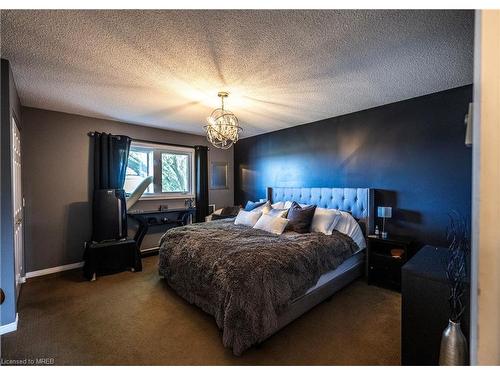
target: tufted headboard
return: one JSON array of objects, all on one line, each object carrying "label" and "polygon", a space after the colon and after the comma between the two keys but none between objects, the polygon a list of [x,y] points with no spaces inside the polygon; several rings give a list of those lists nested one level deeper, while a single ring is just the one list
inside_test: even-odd
[{"label": "tufted headboard", "polygon": [[267,187],[267,199],[272,202],[285,201],[294,201],[304,204],[314,204],[319,207],[336,209],[348,211],[357,219],[365,235],[373,233],[374,227],[374,190],[367,188],[303,188]]}]

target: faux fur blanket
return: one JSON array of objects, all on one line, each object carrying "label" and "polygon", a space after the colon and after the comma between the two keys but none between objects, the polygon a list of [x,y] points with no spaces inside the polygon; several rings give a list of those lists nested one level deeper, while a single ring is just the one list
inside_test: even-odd
[{"label": "faux fur blanket", "polygon": [[232,348],[235,355],[239,355],[249,347],[264,340],[276,330],[280,313],[296,298],[304,294],[307,290],[315,285],[322,274],[334,269],[359,249],[351,238],[336,231],[331,235],[316,233],[299,234],[292,232],[276,235],[264,231],[241,225],[234,225],[234,219],[226,219],[213,222],[193,224],[168,230],[161,240],[160,247],[159,273],[179,295],[215,317],[217,325],[223,330],[223,346]]}]

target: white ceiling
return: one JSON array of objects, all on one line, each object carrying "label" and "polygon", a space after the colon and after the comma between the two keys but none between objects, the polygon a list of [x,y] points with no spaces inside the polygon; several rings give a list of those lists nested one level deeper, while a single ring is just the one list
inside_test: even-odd
[{"label": "white ceiling", "polygon": [[192,133],[202,134],[205,119],[219,103],[216,92],[223,89],[231,92],[225,106],[239,117],[245,137],[331,117],[472,83],[473,59],[473,11],[304,11],[300,10],[204,11],[102,11],[1,11],[2,56],[10,60],[21,100],[23,105],[128,122]]}]

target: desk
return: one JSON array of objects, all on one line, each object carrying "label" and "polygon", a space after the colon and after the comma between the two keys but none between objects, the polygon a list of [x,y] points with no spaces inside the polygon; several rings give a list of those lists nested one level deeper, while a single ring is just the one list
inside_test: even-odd
[{"label": "desk", "polygon": [[134,237],[138,247],[140,249],[142,242],[150,227],[155,226],[160,226],[169,225],[172,227],[182,226],[188,224],[189,219],[195,213],[196,209],[194,208],[181,208],[177,209],[170,209],[159,211],[160,210],[148,211],[134,211],[132,210],[128,212],[128,216],[135,220],[140,224],[137,232]]}]

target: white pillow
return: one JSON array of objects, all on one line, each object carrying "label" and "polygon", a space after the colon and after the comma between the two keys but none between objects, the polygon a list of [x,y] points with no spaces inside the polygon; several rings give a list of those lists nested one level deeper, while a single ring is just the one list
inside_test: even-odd
[{"label": "white pillow", "polygon": [[333,227],[337,224],[341,217],[340,211],[333,209],[329,209],[317,207],[314,213],[311,225],[311,232],[319,232],[323,233],[327,235],[331,235],[333,231]]},{"label": "white pillow", "polygon": [[277,203],[272,204],[272,208],[275,209],[284,209],[284,202],[280,201],[279,202],[275,202]]},{"label": "white pillow", "polygon": [[266,214],[271,216],[280,217],[286,218],[288,211],[287,209],[276,209],[274,208],[265,213]]},{"label": "white pillow", "polygon": [[250,211],[253,212],[268,213],[272,208],[270,201],[267,201],[266,203]]},{"label": "white pillow", "polygon": [[281,217],[274,216],[263,214],[256,223],[253,228],[256,229],[260,229],[278,235],[282,234],[285,229],[287,225],[289,220]]},{"label": "white pillow", "polygon": [[253,227],[259,219],[263,213],[259,212],[247,211],[241,210],[238,214],[235,220],[234,224],[238,225],[239,224]]},{"label": "white pillow", "polygon": [[361,228],[357,222],[348,212],[340,211],[340,218],[336,224],[333,229],[345,234],[351,237],[354,241],[354,242],[358,244],[360,250],[366,248],[366,242]]}]

